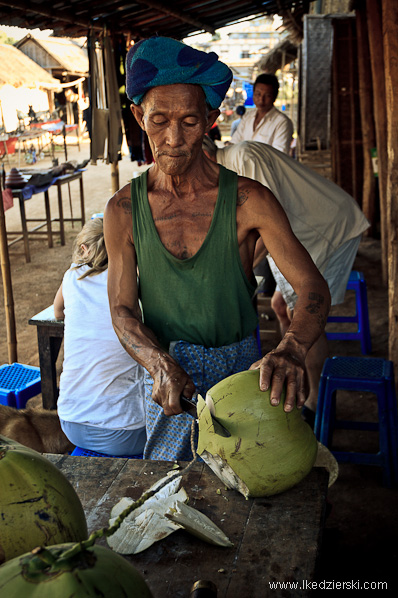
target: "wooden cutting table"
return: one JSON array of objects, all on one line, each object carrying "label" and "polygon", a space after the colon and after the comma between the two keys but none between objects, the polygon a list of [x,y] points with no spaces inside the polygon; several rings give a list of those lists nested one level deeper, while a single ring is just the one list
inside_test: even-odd
[{"label": "wooden cutting table", "polygon": [[[177,531],[140,554],[124,557],[142,573],[155,598],[188,598],[192,584],[199,579],[211,580],[218,587],[218,598],[257,598],[285,596],[310,596],[308,583],[314,580],[322,535],[328,476],[327,470],[315,467],[304,480],[294,488],[277,496],[247,500],[237,492],[227,489],[206,465],[197,462],[184,477],[182,485],[188,494],[191,505],[205,514],[222,529],[234,544],[232,548],[217,547],[200,540],[184,531]],[[136,499],[155,482],[172,469],[172,463],[115,458],[101,458],[46,455],[66,476],[76,489],[84,508],[90,532],[107,525],[111,509],[124,495]],[[270,582],[297,583],[297,588],[280,590],[270,588]],[[101,539],[100,543],[106,545],[106,541]]]}]

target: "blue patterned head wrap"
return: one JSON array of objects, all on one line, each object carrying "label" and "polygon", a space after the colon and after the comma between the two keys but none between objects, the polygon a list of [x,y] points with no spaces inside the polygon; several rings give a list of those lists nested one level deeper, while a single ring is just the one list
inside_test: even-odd
[{"label": "blue patterned head wrap", "polygon": [[126,61],[126,90],[127,96],[134,104],[139,105],[148,89],[158,86],[176,84],[193,84],[201,86],[205,94],[208,105],[213,109],[218,108],[223,100],[232,80],[232,71],[224,63],[219,61],[217,55],[213,52],[208,53],[194,49],[174,39],[165,37],[154,37],[139,41],[129,50]]}]

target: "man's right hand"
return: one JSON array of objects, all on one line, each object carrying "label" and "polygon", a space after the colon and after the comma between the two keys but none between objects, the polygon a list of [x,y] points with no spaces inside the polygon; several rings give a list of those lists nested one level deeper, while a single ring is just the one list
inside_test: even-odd
[{"label": "man's right hand", "polygon": [[152,395],[153,400],[162,407],[165,415],[170,416],[179,414],[183,412],[180,402],[180,396],[183,395],[191,399],[195,391],[195,386],[186,372],[171,358],[169,363],[168,361],[167,367],[162,367],[153,377],[154,381]]}]

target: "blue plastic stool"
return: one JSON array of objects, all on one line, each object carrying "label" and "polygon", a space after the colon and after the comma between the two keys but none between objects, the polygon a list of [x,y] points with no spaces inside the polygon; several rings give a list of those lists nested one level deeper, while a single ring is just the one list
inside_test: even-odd
[{"label": "blue plastic stool", "polygon": [[37,367],[25,365],[18,363],[14,363],[10,365],[6,364],[0,366],[0,404],[20,409],[25,408],[27,401],[41,392],[41,380],[40,369]]},{"label": "blue plastic stool", "polygon": [[367,297],[367,288],[363,273],[353,270],[350,275],[347,285],[347,290],[354,290],[356,294],[356,314],[353,316],[329,316],[327,322],[352,322],[358,325],[357,331],[351,332],[326,332],[327,339],[336,340],[359,340],[361,344],[361,350],[363,354],[370,354],[372,350]]},{"label": "blue plastic stool", "polygon": [[115,456],[102,453],[86,449],[84,449],[80,447],[75,447],[71,454],[73,456],[85,456],[94,457],[117,458],[139,459],[143,459],[143,454],[131,456]]},{"label": "blue plastic stool", "polygon": [[[383,470],[383,484],[389,487],[396,485],[398,481],[398,418],[393,366],[393,362],[378,358],[346,357],[335,357],[326,359],[321,376],[314,430],[317,440],[330,449],[334,429],[375,430],[379,432],[379,452],[375,454],[354,452],[332,451],[338,462],[381,466]],[[369,392],[377,394],[379,422],[363,422],[336,420],[336,392],[339,389]]]}]

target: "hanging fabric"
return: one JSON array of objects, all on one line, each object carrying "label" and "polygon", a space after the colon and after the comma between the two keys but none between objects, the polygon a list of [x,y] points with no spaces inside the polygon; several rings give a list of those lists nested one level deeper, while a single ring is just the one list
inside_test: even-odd
[{"label": "hanging fabric", "polygon": [[145,164],[152,164],[153,158],[147,135],[138,124],[130,109],[131,101],[127,98],[125,85],[126,81],[125,64],[126,64],[127,48],[125,35],[122,34],[113,36],[113,42],[116,70],[116,74],[118,82],[124,132],[129,150],[131,161],[137,161],[138,165]]},{"label": "hanging fabric", "polygon": [[98,159],[107,159],[108,155],[108,140],[109,112],[106,102],[106,92],[102,49],[94,36],[90,34],[88,41],[89,56],[90,78],[90,89],[91,95],[90,99],[91,111],[91,150],[90,154],[91,160],[91,164],[95,165]]},{"label": "hanging fabric", "polygon": [[106,93],[108,112],[109,116],[108,125],[108,150],[107,163],[113,163],[117,162],[121,154],[121,148],[122,134],[121,127],[122,117],[118,83],[117,79],[115,58],[111,36],[107,34],[104,39],[104,55],[105,71]]}]

